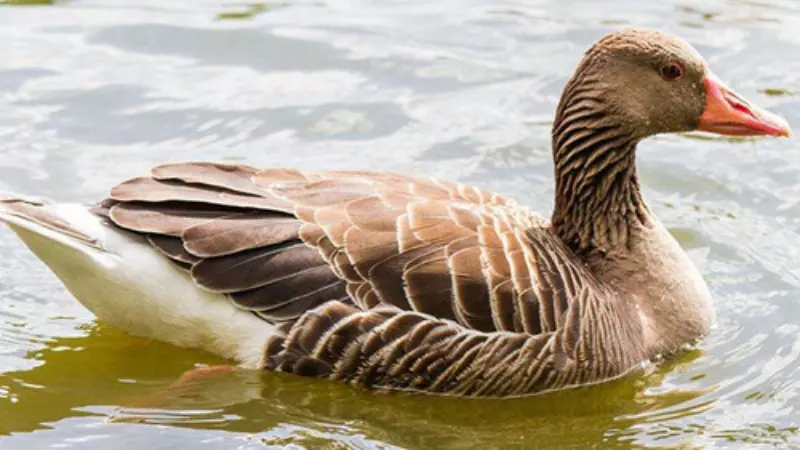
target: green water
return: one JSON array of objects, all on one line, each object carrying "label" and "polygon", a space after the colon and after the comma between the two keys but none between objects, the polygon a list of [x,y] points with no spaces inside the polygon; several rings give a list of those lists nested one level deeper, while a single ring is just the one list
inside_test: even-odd
[{"label": "green water", "polygon": [[[103,197],[109,186],[163,161],[206,159],[307,168],[378,168],[426,174],[469,182],[514,197],[547,215],[552,205],[549,128],[559,92],[585,47],[607,30],[630,24],[658,27],[683,35],[706,56],[716,73],[748,98],[786,117],[798,129],[800,116],[800,4],[791,0],[616,2],[612,6],[590,1],[292,1],[245,4],[208,1],[100,0],[48,1],[0,0],[0,190],[33,193],[65,201],[88,201]],[[5,228],[0,234],[0,449],[76,448],[80,449],[255,448],[592,448],[686,446],[728,448],[800,448],[800,258],[800,154],[796,140],[739,140],[669,135],[646,142],[639,150],[639,168],[650,206],[687,249],[708,251],[703,274],[713,290],[718,323],[699,348],[648,373],[596,387],[528,399],[471,400],[369,392],[337,384],[268,373],[234,372],[175,387],[182,374],[199,364],[225,364],[211,355],[129,336],[95,321]]]}]

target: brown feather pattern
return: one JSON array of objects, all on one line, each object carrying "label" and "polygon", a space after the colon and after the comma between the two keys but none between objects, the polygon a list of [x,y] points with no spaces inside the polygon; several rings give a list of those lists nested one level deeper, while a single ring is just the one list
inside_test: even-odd
[{"label": "brown feather pattern", "polygon": [[[624,326],[604,330],[603,336],[590,321],[604,315],[606,321],[637,326],[592,277],[555,235],[545,220],[496,194],[455,183],[380,172],[304,172],[288,169],[262,169],[210,163],[185,163],[155,167],[150,178],[138,178],[117,186],[98,210],[121,228],[144,235],[154,247],[188,271],[195,283],[202,288],[226,295],[237,305],[281,327],[266,345],[265,368],[298,374],[329,378],[375,387],[480,396],[522,395],[613,377],[631,368],[642,353],[623,346]],[[615,357],[588,358],[601,352]]]}]

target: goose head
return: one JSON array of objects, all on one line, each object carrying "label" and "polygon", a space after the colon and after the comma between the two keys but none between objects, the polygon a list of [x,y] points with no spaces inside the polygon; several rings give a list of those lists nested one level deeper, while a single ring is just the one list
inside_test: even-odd
[{"label": "goose head", "polygon": [[[684,132],[697,130],[732,136],[787,136],[791,134],[790,127],[784,119],[751,103],[729,88],[713,73],[704,59],[691,45],[676,36],[650,29],[631,28],[607,34],[588,50],[576,70],[568,87],[594,91],[604,113],[617,121],[617,125],[640,139],[659,133]],[[561,106],[572,99],[566,94],[562,99]],[[560,108],[558,116],[567,112]]]},{"label": "goose head", "polygon": [[790,136],[790,127],[784,119],[749,102],[729,88],[713,73],[704,59],[693,47],[678,37],[651,29],[631,28],[609,33],[589,48],[565,88],[556,113],[552,136],[555,163],[556,199],[553,221],[556,232],[574,250],[583,253],[599,250],[602,254],[624,245],[637,228],[647,227],[650,215],[641,196],[635,169],[635,148],[640,140],[657,134],[702,131],[731,136]]}]

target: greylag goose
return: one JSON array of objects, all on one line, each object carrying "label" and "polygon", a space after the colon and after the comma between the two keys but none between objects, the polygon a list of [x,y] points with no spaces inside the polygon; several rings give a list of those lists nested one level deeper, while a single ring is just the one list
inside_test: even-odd
[{"label": "greylag goose", "polygon": [[753,105],[720,83],[694,48],[676,37],[647,29],[627,29],[607,34],[588,50],[563,91],[552,131],[556,194],[554,211],[549,221],[501,195],[462,184],[425,177],[373,171],[327,171],[315,172],[198,162],[160,165],[145,177],[129,180],[113,188],[105,201],[89,206],[62,204],[7,194],[0,198],[0,216],[98,319],[132,333],[183,346],[204,349],[245,366],[336,380],[369,387],[468,396],[518,396],[608,381],[704,336],[714,319],[709,289],[682,249],[653,215],[642,196],[634,162],[637,142],[655,134],[699,130],[732,136],[790,135],[786,121]]}]

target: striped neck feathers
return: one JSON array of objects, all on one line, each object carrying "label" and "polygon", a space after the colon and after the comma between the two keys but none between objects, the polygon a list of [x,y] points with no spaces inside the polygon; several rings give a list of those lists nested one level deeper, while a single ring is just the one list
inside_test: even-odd
[{"label": "striped neck feathers", "polygon": [[556,233],[578,255],[606,254],[620,248],[629,248],[631,235],[648,223],[650,216],[640,190],[635,163],[635,151],[638,141],[645,137],[631,122],[620,115],[618,110],[607,102],[603,82],[594,76],[577,73],[566,87],[557,111],[552,136],[555,166],[556,196],[552,222]]}]

